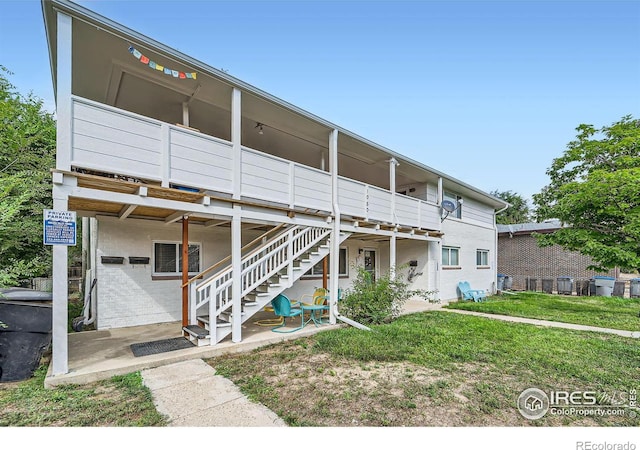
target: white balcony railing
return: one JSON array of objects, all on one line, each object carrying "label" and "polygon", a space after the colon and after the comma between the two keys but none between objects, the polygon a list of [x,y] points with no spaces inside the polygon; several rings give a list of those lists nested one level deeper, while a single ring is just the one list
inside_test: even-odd
[{"label": "white balcony railing", "polygon": [[[239,154],[234,154],[232,143],[224,140],[89,100],[73,96],[72,101],[72,143],[71,166],[158,181],[167,186],[174,184],[232,194],[234,187],[234,158],[240,158],[240,193],[243,197],[280,203],[292,208],[299,207],[331,211],[331,175],[327,172],[244,147]],[[427,229],[440,229],[439,208],[435,204],[399,194],[393,194],[387,190],[351,179],[338,177],[338,200],[342,213],[371,220]],[[395,195],[395,211],[392,211],[392,195]]]}]

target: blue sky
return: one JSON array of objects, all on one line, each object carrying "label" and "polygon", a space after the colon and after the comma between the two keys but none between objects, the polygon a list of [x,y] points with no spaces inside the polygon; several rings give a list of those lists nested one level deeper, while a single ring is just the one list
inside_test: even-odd
[{"label": "blue sky", "polygon": [[[334,123],[486,191],[514,191],[528,198],[547,184],[546,168],[563,152],[579,124],[608,125],[629,114],[640,118],[640,7],[639,1],[317,1],[79,1],[78,3],[108,17]],[[12,1],[0,0],[0,63],[15,73],[9,78],[21,93],[34,92],[52,110],[53,96],[40,2],[35,0]]]}]

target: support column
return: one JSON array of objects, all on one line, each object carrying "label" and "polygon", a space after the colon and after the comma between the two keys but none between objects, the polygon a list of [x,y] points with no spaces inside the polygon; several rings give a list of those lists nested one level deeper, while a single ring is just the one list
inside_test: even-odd
[{"label": "support column", "polygon": [[324,257],[322,261],[323,270],[322,281],[322,286],[326,291],[328,288],[328,274],[329,268],[328,261],[328,257]]},{"label": "support column", "polygon": [[329,168],[331,176],[333,215],[333,227],[330,240],[331,244],[330,251],[330,324],[336,324],[335,308],[338,300],[339,278],[339,259],[340,216],[340,211],[338,203],[338,130],[333,129],[330,135],[329,144]]},{"label": "support column", "polygon": [[[68,270],[68,249],[66,245],[52,245],[53,259],[53,290],[52,295],[53,299],[52,308],[52,375],[59,375],[68,373]],[[54,185],[53,190],[53,209],[57,211],[67,211],[68,207],[68,198],[66,194],[60,193],[58,186]]]},{"label": "support column", "polygon": [[189,103],[187,102],[183,102],[182,105],[183,125],[188,127],[189,125],[190,127],[190,119],[189,112],[190,114],[189,107]]},{"label": "support column", "polygon": [[182,326],[185,327],[189,325],[189,319],[188,315],[189,309],[189,286],[187,285],[189,277],[188,276],[188,272],[189,260],[188,262],[189,236],[188,230],[189,224],[189,218],[185,215],[182,220]]},{"label": "support column", "polygon": [[[231,223],[231,241],[232,271],[233,275],[232,286],[232,342],[241,342],[242,338],[241,333],[241,326],[242,322],[241,313],[242,306],[241,301],[242,286],[241,267],[241,208],[238,204],[233,206],[233,215]],[[216,326],[213,321],[211,326]],[[217,319],[211,318],[212,321]]]},{"label": "support column", "polygon": [[391,193],[391,221],[393,224],[397,224],[396,209],[396,168],[399,164],[396,159],[392,157],[389,161],[389,189]]},{"label": "support column", "polygon": [[390,258],[389,262],[390,272],[390,276],[391,280],[395,280],[396,276],[396,233],[394,228],[393,234],[390,238],[390,247],[389,254]]},{"label": "support column", "polygon": [[[72,67],[72,20],[70,16],[58,11],[57,16],[57,58],[56,111],[57,121],[56,144],[56,169],[70,171],[71,147],[71,121]],[[53,299],[52,306],[52,375],[58,375],[68,373],[68,251],[66,245],[53,245],[52,252]],[[68,197],[66,193],[62,192],[61,185],[53,184],[53,210],[65,211],[68,209]]]},{"label": "support column", "polygon": [[234,87],[232,93],[231,118],[231,138],[233,150],[233,199],[241,199],[241,169],[242,171],[241,150],[241,91]]}]

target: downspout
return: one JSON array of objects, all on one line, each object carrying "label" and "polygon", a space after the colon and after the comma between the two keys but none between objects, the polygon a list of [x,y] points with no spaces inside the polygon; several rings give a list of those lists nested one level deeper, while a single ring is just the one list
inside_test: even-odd
[{"label": "downspout", "polygon": [[[510,204],[507,203],[506,206],[499,210],[494,212],[494,227],[495,233],[494,250],[495,260],[494,279],[497,280],[498,258],[498,243],[497,220],[497,215],[509,208]],[[496,293],[497,291],[497,287],[494,281],[493,292]]]}]

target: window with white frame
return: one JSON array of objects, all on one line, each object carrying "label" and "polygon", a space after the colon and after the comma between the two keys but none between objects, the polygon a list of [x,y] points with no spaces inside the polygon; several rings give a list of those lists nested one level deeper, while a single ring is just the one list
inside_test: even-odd
[{"label": "window with white frame", "polygon": [[[348,256],[346,247],[341,247],[339,250],[339,276],[348,276]],[[307,277],[317,277],[323,275],[323,263],[324,262],[320,261],[307,272],[304,276]],[[326,257],[328,261],[327,266],[330,267],[330,257]]]},{"label": "window with white frame", "polygon": [[459,247],[454,247],[442,246],[442,266],[457,267],[460,265],[459,256]]},{"label": "window with white frame", "polygon": [[489,250],[481,249],[477,249],[476,256],[476,265],[479,267],[485,267],[489,266]]},{"label": "window with white frame", "polygon": [[[162,242],[158,241],[153,243],[153,259],[154,263],[153,270],[154,274],[161,275],[177,275],[182,274],[182,244],[178,242]],[[201,244],[197,243],[190,243],[188,247],[188,270],[189,274],[197,274],[201,269]]]},{"label": "window with white frame", "polygon": [[450,192],[444,191],[443,194],[443,201],[448,200],[452,202],[456,207],[455,211],[450,213],[449,217],[453,217],[461,219],[462,215],[462,205],[459,201],[463,198],[456,194]]}]

